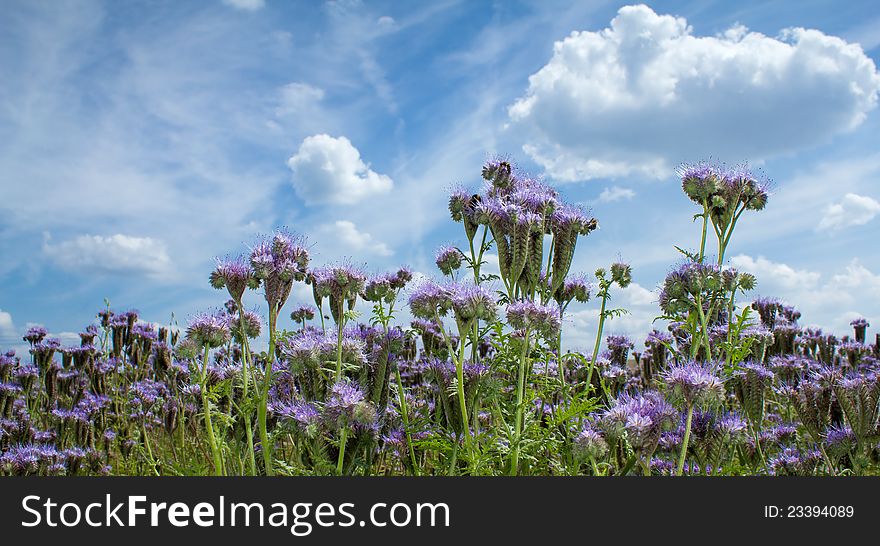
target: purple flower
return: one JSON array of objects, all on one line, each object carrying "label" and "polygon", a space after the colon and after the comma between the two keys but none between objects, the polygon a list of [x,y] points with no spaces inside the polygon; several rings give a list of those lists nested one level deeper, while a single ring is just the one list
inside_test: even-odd
[{"label": "purple flower", "polygon": [[603,413],[599,423],[608,436],[615,438],[626,436],[627,440],[633,448],[645,455],[650,455],[655,450],[660,439],[661,434],[668,425],[672,424],[676,412],[657,392],[649,391],[634,395],[624,394],[613,400],[610,408]]},{"label": "purple flower", "polygon": [[258,282],[250,265],[243,256],[233,258],[217,259],[216,267],[210,276],[210,285],[216,289],[226,288],[231,298],[236,302],[240,302],[245,290],[250,287],[255,288]]},{"label": "purple flower", "polygon": [[722,380],[706,365],[694,362],[689,362],[682,364],[673,365],[662,375],[671,396],[675,400],[683,401],[686,407],[712,405],[722,400],[724,395],[724,388]]},{"label": "purple flower", "polygon": [[262,283],[264,288],[264,296],[271,309],[277,309],[283,306],[289,296],[293,281],[300,281],[305,279],[309,260],[309,254],[305,247],[305,240],[300,236],[289,233],[283,230],[275,231],[271,238],[258,242],[251,251],[250,262],[254,273],[254,277]]},{"label": "purple flower", "polygon": [[583,459],[589,460],[601,459],[607,453],[608,447],[607,443],[601,433],[595,430],[588,424],[576,437],[574,441],[574,449],[577,456]]},{"label": "purple flower", "polygon": [[561,326],[560,310],[558,304],[553,303],[545,305],[527,300],[509,304],[507,308],[507,319],[510,326],[517,330],[529,330],[535,332],[547,340],[554,340],[558,336]]},{"label": "purple flower", "polygon": [[44,327],[40,326],[35,326],[28,329],[25,335],[22,339],[27,342],[32,346],[37,344],[41,342],[47,335],[47,331]]},{"label": "purple flower", "polygon": [[321,414],[315,405],[307,402],[297,402],[283,407],[278,411],[280,417],[294,421],[301,430],[307,434],[311,435],[315,433],[320,422]]},{"label": "purple flower", "polygon": [[554,295],[555,301],[563,307],[573,301],[577,301],[581,303],[585,303],[589,301],[592,285],[586,280],[586,276],[582,274],[568,276]]},{"label": "purple flower", "polygon": [[463,324],[471,324],[473,320],[493,321],[496,314],[496,305],[491,292],[484,287],[470,283],[455,283],[447,285],[446,290],[450,294],[452,307],[457,320]]},{"label": "purple flower", "polygon": [[314,319],[315,315],[315,308],[311,306],[303,305],[291,312],[291,318],[294,322],[301,323],[310,320]]},{"label": "purple flower", "polygon": [[228,324],[228,318],[218,314],[203,313],[195,315],[191,320],[186,333],[187,337],[202,347],[217,348],[227,343],[230,339],[230,332]]},{"label": "purple flower", "polygon": [[463,255],[459,249],[451,246],[441,246],[437,251],[435,257],[435,262],[437,266],[444,275],[449,276],[451,275],[461,267]]},{"label": "purple flower", "polygon": [[414,289],[409,298],[409,303],[410,309],[413,315],[418,318],[428,320],[434,320],[436,316],[445,316],[452,305],[451,293],[444,287],[431,280],[425,280]]},{"label": "purple flower", "polygon": [[864,328],[871,327],[866,318],[861,317],[857,318],[850,322],[850,325],[854,327],[855,328]]}]

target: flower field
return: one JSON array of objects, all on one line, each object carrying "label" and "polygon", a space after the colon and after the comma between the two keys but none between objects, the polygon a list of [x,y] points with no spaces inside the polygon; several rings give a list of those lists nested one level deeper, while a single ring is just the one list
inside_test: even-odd
[{"label": "flower field", "polygon": [[[700,247],[684,250],[662,282],[655,325],[643,344],[605,333],[606,325],[627,311],[612,306],[614,293],[631,284],[631,266],[617,261],[588,275],[570,271],[573,259],[599,221],[543,183],[517,171],[507,160],[493,160],[483,166],[481,188],[452,190],[448,203],[451,220],[463,226],[460,244],[437,250],[435,279],[415,274],[407,268],[371,276],[351,262],[315,266],[304,238],[282,228],[253,244],[244,255],[221,259],[206,278],[217,291],[218,310],[196,315],[182,331],[142,321],[137,312],[102,308],[80,335],[80,346],[63,346],[39,326],[27,331],[28,354],[0,354],[0,475],[853,475],[876,474],[880,457],[880,342],[867,343],[868,319],[853,320],[851,332],[828,332],[800,326],[798,309],[777,300],[750,296],[760,278],[730,267],[725,255],[739,222],[758,222],[769,197],[769,180],[745,166],[728,167],[704,162],[680,167],[683,194],[693,202]],[[562,329],[570,303],[600,302],[595,347],[585,354],[566,350]],[[296,282],[310,286],[314,302],[288,301]],[[246,309],[242,298],[251,289],[265,296],[261,309]],[[499,275],[485,272],[489,253],[497,255]],[[298,326],[286,331],[277,327],[283,313]],[[408,325],[398,320],[404,309],[414,318]]]}]

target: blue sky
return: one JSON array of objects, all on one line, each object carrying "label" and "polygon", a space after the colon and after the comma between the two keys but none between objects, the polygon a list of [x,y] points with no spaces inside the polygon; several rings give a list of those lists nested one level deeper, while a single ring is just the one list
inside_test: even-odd
[{"label": "blue sky", "polygon": [[[507,154],[525,171],[542,176],[569,200],[591,207],[602,227],[579,244],[573,270],[591,271],[620,258],[633,264],[635,284],[614,299],[632,313],[609,324],[610,332],[642,336],[657,313],[655,288],[678,257],[673,245],[696,246],[695,210],[681,192],[673,170],[680,162],[712,157],[733,162],[750,160],[776,182],[767,210],[744,219],[728,255],[732,264],[758,275],[756,295],[777,296],[801,308],[804,322],[846,333],[851,318],[861,315],[880,325],[880,257],[876,251],[880,222],[880,147],[877,143],[880,36],[880,12],[872,2],[653,2],[646,6],[612,2],[396,2],[239,0],[184,2],[83,2],[3,2],[0,34],[0,346],[14,346],[27,326],[39,323],[66,339],[90,322],[107,297],[115,308],[138,308],[146,320],[162,323],[223,304],[224,297],[206,282],[215,256],[243,252],[256,236],[283,225],[309,237],[315,265],[349,257],[376,272],[403,264],[434,276],[433,252],[442,243],[463,243],[462,228],[448,219],[444,195],[455,182],[477,187],[481,163],[495,154]],[[596,326],[595,307],[572,308],[565,326],[567,345],[588,346]],[[307,287],[298,287],[289,306],[309,300]]]}]

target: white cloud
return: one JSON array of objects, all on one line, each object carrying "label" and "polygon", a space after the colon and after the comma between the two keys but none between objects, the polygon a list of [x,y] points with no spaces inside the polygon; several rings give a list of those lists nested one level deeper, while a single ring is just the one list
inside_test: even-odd
[{"label": "white cloud", "polygon": [[163,242],[147,237],[135,237],[119,234],[108,236],[82,235],[70,240],[54,244],[47,235],[43,245],[43,253],[62,268],[73,271],[97,271],[107,273],[140,273],[155,277],[161,277],[170,273],[171,262]]},{"label": "white cloud", "polygon": [[256,11],[262,9],[265,5],[265,0],[222,0],[225,5],[244,11]]},{"label": "white cloud", "polygon": [[375,172],[362,160],[359,152],[345,136],[335,138],[323,133],[305,138],[298,150],[289,160],[288,164],[293,173],[293,184],[298,194],[310,204],[321,203],[353,204],[372,194],[388,192],[394,185],[390,177]]},{"label": "white cloud", "polygon": [[880,307],[880,275],[871,271],[857,259],[851,260],[843,269],[825,277],[819,272],[796,269],[786,264],[773,262],[761,257],[755,259],[745,255],[733,257],[731,262],[742,270],[753,273],[757,276],[758,284],[755,294],[750,294],[744,299],[749,300],[759,295],[779,298],[801,311],[803,316],[800,324],[817,326],[840,335],[850,332],[849,321],[858,316],[867,317],[870,322],[880,322],[880,318],[877,314]]},{"label": "white cloud", "polygon": [[818,225],[817,229],[829,229],[836,230],[852,226],[865,225],[880,213],[880,202],[870,197],[851,193],[847,193],[841,201],[827,206],[823,216]]},{"label": "white cloud", "polygon": [[796,28],[783,30],[776,39],[737,26],[717,36],[697,37],[684,18],[657,14],[645,5],[622,7],[606,30],[575,32],[555,44],[553,56],[546,65],[530,77],[527,92],[508,108],[513,128],[526,134],[523,150],[560,182],[633,175],[661,178],[668,176],[674,163],[711,156],[724,160],[757,160],[818,145],[837,134],[857,127],[876,104],[880,79],[875,66],[859,46],[815,30]]},{"label": "white cloud", "polygon": [[657,292],[649,290],[634,282],[633,282],[623,289],[622,289],[626,302],[631,305],[642,306],[656,306],[659,300],[659,295]]},{"label": "white cloud", "polygon": [[618,187],[619,186],[614,186],[610,188],[606,187],[600,194],[598,199],[600,202],[607,203],[622,200],[630,200],[635,196],[635,192],[631,189]]},{"label": "white cloud", "polygon": [[842,273],[835,274],[832,278],[831,285],[840,287],[857,290],[860,294],[872,296],[876,298],[880,298],[880,275],[874,273],[869,270],[857,259],[853,259]]},{"label": "white cloud", "polygon": [[364,251],[381,256],[389,256],[394,253],[386,244],[375,240],[371,234],[358,230],[357,226],[352,222],[347,220],[340,220],[331,225],[324,226],[323,231],[343,244],[347,249],[358,251]]},{"label": "white cloud", "polygon": [[0,338],[5,339],[5,338],[14,336],[16,330],[13,322],[12,315],[8,312],[0,309]]},{"label": "white cloud", "polygon": [[276,115],[280,117],[307,113],[323,100],[325,93],[323,89],[301,82],[292,82],[282,87],[280,93],[279,105],[276,109]]},{"label": "white cloud", "polygon": [[738,269],[756,275],[759,284],[766,282],[774,286],[778,286],[785,289],[808,289],[816,287],[821,277],[821,273],[805,270],[797,270],[785,264],[773,262],[760,255],[757,259],[747,255],[738,255],[731,258],[731,264]]}]

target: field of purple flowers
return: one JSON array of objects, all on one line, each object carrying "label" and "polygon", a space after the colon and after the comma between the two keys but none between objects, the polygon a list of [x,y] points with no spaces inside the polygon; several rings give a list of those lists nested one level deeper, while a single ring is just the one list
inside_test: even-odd
[{"label": "field of purple flowers", "polygon": [[[219,260],[209,282],[229,298],[222,310],[192,317],[184,333],[139,321],[138,313],[103,309],[81,335],[81,346],[63,347],[38,326],[26,332],[31,354],[0,354],[0,475],[745,475],[838,475],[875,473],[880,456],[880,353],[866,341],[867,320],[852,321],[853,333],[841,336],[798,326],[799,311],[772,299],[747,300],[756,278],[726,265],[725,253],[741,215],[761,211],[768,201],[768,181],[746,168],[700,163],[681,167],[682,191],[696,204],[701,247],[681,250],[682,260],[661,283],[657,326],[640,348],[625,336],[603,336],[604,324],[627,311],[608,307],[615,291],[631,283],[631,266],[615,262],[589,276],[569,272],[577,246],[599,223],[545,184],[519,173],[504,159],[485,164],[481,192],[453,190],[448,204],[452,219],[464,227],[464,245],[440,248],[435,259],[442,280],[415,279],[408,268],[371,277],[350,262],[312,268],[304,239],[282,229],[255,244],[247,256]],[[561,326],[570,303],[600,301],[595,347],[589,355],[564,350]],[[294,283],[308,283],[315,299],[306,306],[286,305]],[[262,290],[264,309],[248,311],[241,302],[247,290]],[[500,275],[485,274],[485,257],[490,250],[498,255]],[[279,314],[288,312],[298,327],[291,332],[277,328]],[[414,318],[408,328],[399,325],[396,316],[405,305]],[[368,318],[354,311],[359,299],[372,307]],[[268,350],[257,352],[250,345],[267,335]]]}]

